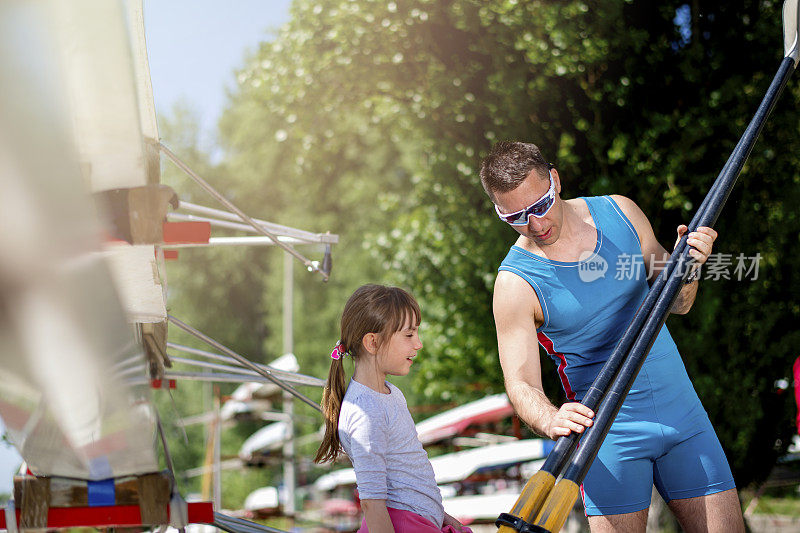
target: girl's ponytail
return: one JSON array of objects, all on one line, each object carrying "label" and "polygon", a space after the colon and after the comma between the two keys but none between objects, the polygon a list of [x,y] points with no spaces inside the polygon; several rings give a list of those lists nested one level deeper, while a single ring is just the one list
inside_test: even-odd
[{"label": "girl's ponytail", "polygon": [[320,446],[314,459],[315,463],[334,462],[341,451],[341,446],[338,433],[338,423],[341,406],[346,390],[346,377],[341,356],[332,360],[325,388],[323,393],[322,408],[325,418],[325,433]]}]

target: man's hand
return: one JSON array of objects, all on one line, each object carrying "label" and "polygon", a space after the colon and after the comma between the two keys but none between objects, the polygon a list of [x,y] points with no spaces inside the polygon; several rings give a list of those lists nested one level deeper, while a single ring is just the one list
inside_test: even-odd
[{"label": "man's hand", "polygon": [[547,436],[554,440],[559,437],[569,435],[571,431],[579,434],[583,432],[585,428],[590,427],[595,413],[590,409],[582,404],[577,402],[569,402],[564,404],[555,412],[547,425],[544,429]]},{"label": "man's hand", "polygon": [[[699,227],[696,231],[689,234],[687,240],[687,244],[693,248],[689,250],[689,255],[695,259],[697,264],[701,264],[705,263],[712,251],[713,244],[718,235],[716,231],[709,227]],[[688,228],[686,225],[680,225],[677,229],[678,237],[676,241],[675,246],[677,245],[683,235],[687,232]]]}]

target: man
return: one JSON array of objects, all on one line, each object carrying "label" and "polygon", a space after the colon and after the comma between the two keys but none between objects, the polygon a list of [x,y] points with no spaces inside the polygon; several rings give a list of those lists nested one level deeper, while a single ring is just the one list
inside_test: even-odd
[{"label": "man", "polygon": [[[507,392],[519,416],[537,432],[553,439],[571,432],[581,433],[592,424],[593,411],[579,403],[644,299],[649,286],[670,256],[657,241],[647,218],[632,200],[618,195],[562,200],[560,175],[533,144],[503,141],[496,144],[482,163],[479,177],[500,218],[521,234],[500,266],[494,289],[494,309],[500,358]],[[645,530],[653,484],[659,490],[685,531],[744,532],[740,506],[731,472],[716,435],[686,373],[675,344],[664,325],[583,483],[581,492],[592,532]],[[555,362],[568,402],[556,408],[543,393],[538,342]],[[692,256],[700,265],[708,259],[717,233],[704,226],[688,236]],[[670,312],[686,314],[694,302],[698,283],[692,274]],[[683,224],[678,227],[678,239],[688,230]]]}]

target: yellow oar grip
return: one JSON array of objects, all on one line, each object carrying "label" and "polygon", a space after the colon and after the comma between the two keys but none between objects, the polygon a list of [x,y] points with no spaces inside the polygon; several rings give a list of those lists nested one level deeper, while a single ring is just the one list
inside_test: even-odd
[{"label": "yellow oar grip", "polygon": [[[524,520],[529,521],[533,519],[538,511],[542,506],[555,483],[555,477],[548,472],[540,470],[531,477],[524,487],[522,492],[509,514],[511,514]],[[507,526],[502,526],[498,529],[498,533],[516,533],[513,529]]]},{"label": "yellow oar grip", "polygon": [[544,503],[548,495],[555,485],[555,478],[551,473],[540,470],[533,475],[526,484],[511,513],[527,521],[531,521]]},{"label": "yellow oar grip", "polygon": [[558,532],[564,524],[579,495],[580,490],[579,485],[570,480],[563,479],[555,485],[543,507],[537,516],[534,524],[552,533]]}]

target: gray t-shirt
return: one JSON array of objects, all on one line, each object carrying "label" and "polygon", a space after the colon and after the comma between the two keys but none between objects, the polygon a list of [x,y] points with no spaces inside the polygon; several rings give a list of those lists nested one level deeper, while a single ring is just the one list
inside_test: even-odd
[{"label": "gray t-shirt", "polygon": [[444,511],[441,497],[427,453],[420,442],[404,396],[398,388],[386,381],[390,394],[383,394],[351,379],[343,400],[339,418],[338,433],[343,448],[353,463],[360,499],[384,499],[388,507],[414,512],[433,522],[437,527],[442,528]]}]

